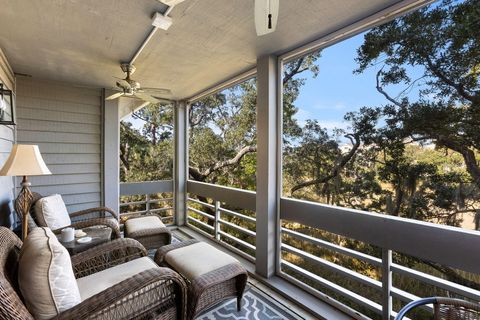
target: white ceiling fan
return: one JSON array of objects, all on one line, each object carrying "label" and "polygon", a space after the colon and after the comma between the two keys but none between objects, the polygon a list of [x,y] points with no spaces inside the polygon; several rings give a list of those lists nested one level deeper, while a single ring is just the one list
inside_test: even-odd
[{"label": "white ceiling fan", "polygon": [[120,91],[106,98],[106,100],[111,100],[123,97],[137,98],[145,101],[151,103],[158,103],[166,100],[161,98],[157,97],[160,96],[171,94],[171,92],[169,89],[157,88],[142,88],[140,83],[130,78],[130,76],[134,73],[136,69],[134,65],[126,63],[122,63],[121,68],[124,73],[126,73],[126,77],[116,82],[116,87],[111,89],[113,90]]},{"label": "white ceiling fan", "polygon": [[279,8],[279,0],[255,0],[255,22],[256,32],[258,36],[261,36],[275,31],[276,26],[277,24]]}]

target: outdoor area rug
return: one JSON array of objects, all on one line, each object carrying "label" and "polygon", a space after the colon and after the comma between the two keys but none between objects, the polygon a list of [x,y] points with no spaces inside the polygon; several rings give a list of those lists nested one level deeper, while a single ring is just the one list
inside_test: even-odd
[{"label": "outdoor area rug", "polygon": [[242,302],[242,308],[240,312],[237,311],[236,306],[236,299],[232,299],[218,305],[196,318],[196,320],[233,320],[237,319],[246,320],[264,320],[303,319],[289,310],[285,307],[277,302],[273,299],[265,294],[255,287],[251,286],[245,293]]}]

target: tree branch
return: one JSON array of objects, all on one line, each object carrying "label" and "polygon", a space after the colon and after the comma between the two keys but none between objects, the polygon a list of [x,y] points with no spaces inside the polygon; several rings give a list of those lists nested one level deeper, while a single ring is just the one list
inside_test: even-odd
[{"label": "tree branch", "polygon": [[430,71],[443,82],[448,85],[454,88],[459,94],[461,96],[467,100],[473,102],[476,100],[476,96],[471,94],[467,92],[463,86],[461,84],[457,83],[450,79],[442,72],[440,70],[433,62],[430,57],[427,56],[426,59],[427,64]]},{"label": "tree branch", "polygon": [[376,90],[380,93],[388,100],[400,108],[401,104],[390,96],[386,91],[384,91],[380,84],[380,75],[382,74],[383,68],[377,72],[376,79]]},{"label": "tree branch", "polygon": [[125,172],[126,171],[130,170],[130,165],[128,159],[128,151],[129,147],[127,143],[126,145],[120,144],[120,159],[125,168]]},{"label": "tree branch", "polygon": [[461,154],[463,156],[466,167],[468,172],[474,181],[474,182],[480,188],[480,168],[477,162],[474,151],[470,149],[464,144],[448,137],[442,136],[437,136],[437,142],[442,145]]},{"label": "tree branch", "polygon": [[291,71],[287,73],[286,71],[284,74],[284,76],[282,82],[284,86],[288,81],[289,81],[296,75],[308,70],[310,69],[307,67],[301,69],[301,67],[304,61],[304,58],[299,58],[295,63],[295,65]]},{"label": "tree branch", "polygon": [[226,160],[217,162],[212,165],[202,172],[199,168],[189,166],[189,173],[195,181],[205,181],[208,176],[217,171],[221,169],[226,167],[235,165],[239,163],[246,154],[258,151],[256,146],[244,146],[233,158]]},{"label": "tree branch", "polygon": [[360,141],[359,134],[351,135],[352,134],[345,136],[348,138],[354,140],[351,150],[344,156],[340,160],[333,169],[332,173],[324,177],[303,182],[298,184],[291,188],[290,192],[292,196],[293,193],[303,188],[314,185],[321,184],[325,183],[338,176],[340,172],[351,159],[352,159],[360,145]]}]

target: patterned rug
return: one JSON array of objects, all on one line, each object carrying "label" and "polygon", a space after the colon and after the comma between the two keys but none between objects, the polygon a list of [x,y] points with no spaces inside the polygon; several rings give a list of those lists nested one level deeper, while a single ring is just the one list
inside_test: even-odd
[{"label": "patterned rug", "polygon": [[266,295],[255,287],[251,286],[249,290],[244,294],[241,311],[237,313],[236,306],[236,299],[229,300],[219,305],[197,317],[196,320],[232,320],[236,319],[247,320],[276,320],[293,319],[291,320],[303,319],[290,311],[285,307]]}]

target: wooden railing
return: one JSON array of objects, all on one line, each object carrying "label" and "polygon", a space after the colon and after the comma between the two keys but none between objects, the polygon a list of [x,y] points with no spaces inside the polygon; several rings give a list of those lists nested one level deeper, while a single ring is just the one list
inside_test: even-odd
[{"label": "wooden railing", "polygon": [[[301,266],[281,257],[279,263],[280,267],[279,274],[320,298],[325,298],[324,294],[313,287],[325,288],[379,315],[384,319],[392,319],[396,314],[392,305],[392,297],[404,302],[408,302],[421,298],[412,293],[404,291],[394,286],[392,279],[395,274],[444,290],[449,294],[464,298],[480,301],[480,291],[472,289],[454,282],[392,262],[392,253],[399,253],[420,259],[417,261],[427,261],[473,273],[479,274],[480,256],[477,252],[480,245],[480,232],[442,225],[350,209],[326,205],[294,199],[282,198],[280,202],[280,219],[362,242],[380,249],[380,253],[377,257],[310,236],[282,226],[281,233],[321,248],[368,263],[372,267],[380,270],[381,275],[380,279],[375,279],[321,257],[313,255],[297,247],[281,242],[280,252],[292,254],[312,264],[379,292],[380,300],[374,301],[364,292],[355,292],[323,278]],[[288,270],[301,275],[301,277],[294,277]],[[424,309],[431,310],[427,305]],[[305,278],[309,280],[307,285]]]},{"label": "wooden railing", "polygon": [[199,182],[189,181],[187,187],[189,193],[187,211],[187,225],[198,232],[210,238],[214,239],[220,243],[251,261],[255,261],[255,254],[256,248],[255,243],[256,237],[255,226],[256,222],[255,213],[255,192],[203,183]]},{"label": "wooden railing", "polygon": [[[319,288],[323,288],[340,296],[356,305],[379,315],[384,319],[392,319],[396,314],[392,302],[392,298],[406,303],[419,298],[414,292],[408,292],[396,287],[393,282],[394,275],[399,275],[441,290],[450,295],[480,301],[480,291],[468,287],[394,262],[391,257],[395,253],[399,253],[445,266],[476,274],[480,272],[480,256],[477,251],[480,246],[480,232],[408,219],[286,198],[281,198],[279,205],[280,220],[285,224],[279,230],[278,265],[277,274],[316,296],[340,307],[346,307],[341,303],[334,301]],[[187,222],[189,227],[217,241],[254,262],[254,245],[244,239],[255,239],[256,235],[254,230],[244,227],[244,223],[255,223],[255,215],[247,215],[240,213],[240,209],[246,209],[254,213],[256,205],[256,196],[255,192],[197,182],[189,181],[187,187],[189,193]],[[380,274],[379,278],[370,277],[336,263],[332,260],[303,250],[303,246],[295,246],[283,240],[285,236],[296,239],[301,242],[367,263]],[[285,227],[290,224],[300,225],[358,241],[379,249],[377,257],[328,241],[314,237],[297,229]],[[284,258],[284,254],[292,255],[309,264],[323,269],[378,292],[379,299],[374,299],[363,293],[348,289],[321,276],[312,269],[308,270],[303,264]],[[368,318],[357,311],[353,311],[361,318]],[[237,218],[228,222],[226,217]],[[224,209],[226,205],[236,210]],[[300,275],[300,277],[292,276],[292,272]],[[427,306],[423,309],[431,311],[431,307]],[[223,230],[228,227],[229,233]]]},{"label": "wooden railing", "polygon": [[[125,183],[120,183],[120,216],[125,219],[132,216],[136,216],[148,214],[156,214],[160,216],[164,222],[168,225],[174,224],[173,203],[173,180],[166,180],[164,181]],[[164,196],[166,193],[168,196]]]}]

